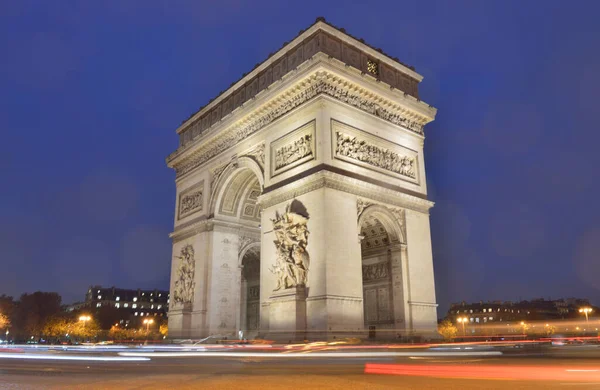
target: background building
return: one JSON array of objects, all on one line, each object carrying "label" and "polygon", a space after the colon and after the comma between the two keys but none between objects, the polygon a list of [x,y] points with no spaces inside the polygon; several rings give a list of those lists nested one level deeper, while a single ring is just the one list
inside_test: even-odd
[{"label": "background building", "polygon": [[125,289],[113,287],[108,288],[104,288],[100,286],[91,286],[86,293],[85,304],[85,308],[96,309],[107,307],[118,309],[125,313],[135,316],[166,316],[168,311],[169,299],[169,291],[165,290],[157,290]]}]

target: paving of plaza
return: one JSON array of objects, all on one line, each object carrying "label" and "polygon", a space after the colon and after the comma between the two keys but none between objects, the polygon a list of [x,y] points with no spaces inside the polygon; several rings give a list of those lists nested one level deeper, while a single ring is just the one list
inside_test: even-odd
[{"label": "paving of plaza", "polygon": [[[82,361],[68,362],[37,360],[0,359],[0,389],[193,389],[197,388],[214,389],[318,389],[477,389],[600,388],[600,354],[598,349],[564,350],[540,353],[528,353],[493,357],[427,358],[344,358],[308,357],[300,359],[263,358],[254,356],[237,358],[195,357],[157,358],[142,362],[88,362]],[[365,367],[370,365],[391,370],[385,374],[365,374]],[[422,369],[431,370],[424,374],[417,374]],[[391,375],[395,368],[400,375]]]}]

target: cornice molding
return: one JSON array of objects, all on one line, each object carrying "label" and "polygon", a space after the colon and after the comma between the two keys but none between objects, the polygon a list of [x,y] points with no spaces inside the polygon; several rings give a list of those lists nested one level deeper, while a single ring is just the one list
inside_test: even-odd
[{"label": "cornice molding", "polygon": [[323,21],[318,21],[305,30],[290,42],[286,44],[280,49],[237,81],[233,83],[225,90],[180,125],[176,130],[178,134],[184,131],[194,122],[228,98],[232,96],[237,91],[272,65],[284,57],[320,30],[335,37],[341,41],[351,45],[381,62],[414,79],[420,83],[424,77],[406,65],[371,47],[363,42],[347,34],[341,30]]},{"label": "cornice molding", "polygon": [[424,213],[428,213],[430,208],[435,204],[428,200],[424,199],[398,191],[392,190],[333,172],[323,170],[314,174],[262,195],[258,198],[258,202],[263,209],[288,201],[296,197],[321,188],[330,188],[345,192],[365,198],[368,198],[380,203],[413,210]]},{"label": "cornice molding", "polygon": [[[381,95],[379,83],[372,81],[375,85],[368,89],[353,82],[329,69],[321,67],[274,96],[260,107],[244,107],[250,109],[248,115],[230,124],[223,122],[224,126],[218,126],[171,154],[167,159],[167,164],[175,169],[178,176],[183,175],[237,144],[241,141],[303,104],[320,95],[324,95],[354,107],[398,126],[422,138],[424,125],[432,120],[435,115],[435,110],[423,108],[422,114],[413,110],[396,101]],[[328,65],[338,65],[334,59],[327,59]],[[324,55],[320,54],[315,56],[313,60],[318,57],[323,60]],[[396,96],[400,101],[404,97]]]},{"label": "cornice molding", "polygon": [[184,226],[178,226],[169,236],[174,243],[181,241],[203,232],[216,230],[237,233],[242,233],[242,235],[257,238],[257,229],[243,224],[219,220],[212,218],[210,219],[205,219],[194,221],[192,221]]}]

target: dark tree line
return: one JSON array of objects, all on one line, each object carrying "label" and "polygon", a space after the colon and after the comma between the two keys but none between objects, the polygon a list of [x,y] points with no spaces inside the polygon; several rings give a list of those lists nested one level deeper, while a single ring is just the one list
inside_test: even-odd
[{"label": "dark tree line", "polygon": [[[9,341],[14,342],[62,342],[66,340],[89,341],[97,341],[110,338],[110,335],[121,334],[130,334],[114,331],[121,328],[132,332],[144,329],[141,318],[130,315],[128,312],[111,307],[104,306],[100,308],[87,308],[71,311],[65,311],[60,294],[53,292],[39,292],[22,294],[17,301],[12,296],[0,295],[0,338],[5,339],[9,330]],[[166,317],[154,318],[153,330],[144,337],[159,338],[159,329],[166,326]],[[85,321],[80,321],[81,316],[90,318]]]}]

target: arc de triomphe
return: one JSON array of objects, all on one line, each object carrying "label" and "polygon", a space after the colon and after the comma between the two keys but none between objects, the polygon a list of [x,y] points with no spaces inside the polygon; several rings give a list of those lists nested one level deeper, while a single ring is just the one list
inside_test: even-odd
[{"label": "arc de triomphe", "polygon": [[176,170],[176,199],[169,318],[169,333],[172,338],[200,338],[212,335],[235,337],[241,329],[246,338],[322,339],[349,335],[381,338],[434,333],[437,321],[429,217],[432,202],[428,201],[423,151],[424,125],[433,120],[437,110],[418,99],[418,84],[423,78],[411,68],[318,18],[316,22],[187,120],[177,130],[180,140],[179,148],[167,158],[168,165]]}]

